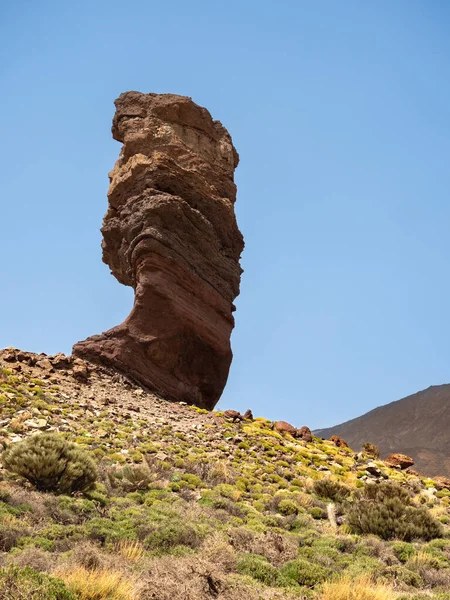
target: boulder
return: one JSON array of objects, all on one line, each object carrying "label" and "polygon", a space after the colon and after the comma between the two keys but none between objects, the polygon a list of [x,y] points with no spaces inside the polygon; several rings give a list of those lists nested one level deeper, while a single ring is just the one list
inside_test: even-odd
[{"label": "boulder", "polygon": [[437,489],[442,490],[442,489],[446,489],[450,490],[450,479],[446,477],[442,476],[438,476],[433,478],[433,480]]},{"label": "boulder", "polygon": [[330,441],[333,442],[336,447],[343,448],[347,448],[349,447],[345,440],[342,438],[336,435],[334,435],[330,437]]},{"label": "boulder", "polygon": [[239,159],[229,134],[219,121],[213,120],[209,112],[187,97],[168,94],[126,92],[117,99],[112,129],[113,137],[123,144],[119,158],[109,176],[108,209],[103,222],[103,260],[120,283],[133,287],[135,294],[133,310],[123,323],[100,335],[96,335],[74,345],[72,353],[88,361],[110,367],[142,386],[158,393],[164,398],[212,409],[218,401],[226,383],[232,357],[230,338],[234,323],[234,300],[239,292],[241,269],[239,262],[244,243],[235,218],[234,206],[236,195],[234,172]]},{"label": "boulder", "polygon": [[312,442],[313,438],[311,430],[306,426],[302,426],[297,432],[297,437],[308,443]]},{"label": "boulder", "polygon": [[278,421],[276,422],[275,422],[273,427],[275,431],[282,434],[286,434],[286,433],[291,435],[294,437],[298,437],[298,432],[297,428],[296,428],[290,424],[284,421]]},{"label": "boulder", "polygon": [[388,466],[393,467],[398,467],[402,469],[406,469],[414,465],[414,459],[406,455],[397,453],[393,453],[388,456],[384,461]]},{"label": "boulder", "polygon": [[247,409],[243,416],[244,421],[245,420],[249,420],[253,421],[254,418],[253,415],[252,411],[249,409]]},{"label": "boulder", "polygon": [[224,418],[229,419],[230,419],[234,422],[241,421],[243,420],[243,416],[237,411],[231,409],[227,409],[229,410],[224,411]]}]

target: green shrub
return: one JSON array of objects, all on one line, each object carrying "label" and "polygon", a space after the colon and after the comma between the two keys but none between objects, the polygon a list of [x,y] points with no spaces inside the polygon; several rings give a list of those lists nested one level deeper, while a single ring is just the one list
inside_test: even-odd
[{"label": "green shrub", "polygon": [[6,569],[0,569],[0,600],[22,600],[26,598],[28,600],[76,600],[75,596],[66,587],[62,581],[44,574],[39,573],[28,567],[21,569],[15,566],[12,566]]},{"label": "green shrub", "polygon": [[109,483],[112,487],[118,487],[126,491],[130,492],[148,489],[152,481],[152,474],[147,465],[126,465],[120,468],[108,470],[107,475]]},{"label": "green shrub", "polygon": [[413,571],[403,566],[393,565],[395,566],[388,566],[383,570],[381,574],[387,581],[396,583],[401,583],[407,586],[419,588],[423,585],[423,581],[419,573]]},{"label": "green shrub", "polygon": [[347,498],[350,494],[350,489],[344,485],[336,481],[326,478],[320,480],[316,480],[313,487],[314,491],[319,497],[324,498],[330,500],[334,502],[341,502]]},{"label": "green shrub", "polygon": [[395,555],[402,563],[406,563],[416,552],[416,551],[413,545],[407,542],[394,542],[391,547]]},{"label": "green shrub", "polygon": [[326,511],[319,507],[312,507],[309,512],[313,518],[313,519],[318,520],[327,518],[327,514]]},{"label": "green shrub", "polygon": [[278,507],[278,512],[279,512],[284,515],[293,515],[297,514],[299,510],[299,506],[293,501],[289,499],[284,499],[279,502]]},{"label": "green shrub", "polygon": [[316,563],[314,564],[302,558],[285,563],[279,570],[279,574],[278,581],[279,585],[286,586],[299,585],[301,586],[312,587],[324,581],[330,574],[330,570],[321,566]]},{"label": "green shrub", "polygon": [[6,469],[27,479],[39,490],[69,494],[75,491],[84,491],[92,488],[97,476],[94,460],[84,451],[73,444],[69,443],[57,434],[39,434],[27,438],[11,446],[3,453],[2,458],[3,465]]},{"label": "green shrub", "polygon": [[378,484],[370,484],[357,491],[353,502],[347,511],[347,522],[352,531],[359,534],[374,534],[383,539],[399,539],[405,541],[416,539],[430,540],[442,536],[442,528],[439,522],[433,518],[429,511],[424,507],[416,508],[412,503],[410,495],[398,485],[390,482]]},{"label": "green shrub", "polygon": [[266,585],[274,585],[276,582],[278,573],[276,568],[272,566],[264,556],[253,554],[243,554],[238,561],[237,568],[239,573],[250,576]]},{"label": "green shrub", "polygon": [[204,536],[203,532],[192,524],[178,519],[172,519],[155,525],[154,530],[147,535],[143,541],[145,548],[161,553],[166,553],[177,546],[184,546],[190,548],[197,548],[201,543]]},{"label": "green shrub", "polygon": [[362,445],[362,449],[366,454],[375,459],[379,458],[380,454],[379,450],[377,446],[377,445],[368,442]]}]

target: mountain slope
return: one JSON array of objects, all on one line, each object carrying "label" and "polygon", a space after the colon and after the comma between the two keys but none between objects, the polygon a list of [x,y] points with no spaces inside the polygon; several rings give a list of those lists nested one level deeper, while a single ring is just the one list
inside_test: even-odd
[{"label": "mountain slope", "polygon": [[[66,495],[38,489],[11,469],[3,454],[0,459],[0,600],[243,600],[392,600],[450,600],[450,482],[420,478],[413,472],[391,468],[385,463],[317,438],[307,442],[276,430],[274,424],[263,418],[234,422],[227,414],[163,400],[111,371],[72,357],[38,355],[9,349],[0,353],[0,445],[24,454],[23,466],[38,465],[30,453],[36,431],[43,431],[74,444],[78,454],[83,450],[98,464],[95,487]],[[48,473],[45,460],[41,472]]]},{"label": "mountain slope", "polygon": [[365,443],[369,441],[378,445],[382,456],[391,452],[402,452],[415,458],[415,467],[421,472],[430,476],[441,475],[450,476],[450,383],[445,385],[433,386],[397,401],[377,408],[357,418],[329,428],[318,430],[314,434],[325,438],[335,435],[342,436],[353,448],[358,449]]}]

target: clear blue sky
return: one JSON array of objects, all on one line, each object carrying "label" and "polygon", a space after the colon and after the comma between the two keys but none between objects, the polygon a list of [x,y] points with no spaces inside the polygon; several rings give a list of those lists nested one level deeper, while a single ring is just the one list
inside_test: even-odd
[{"label": "clear blue sky", "polygon": [[450,3],[438,0],[317,1],[151,1],[81,0],[76,2],[16,0],[0,7],[1,145],[1,237],[0,347],[12,345],[37,352],[70,352],[72,343],[122,322],[132,306],[132,290],[120,285],[101,261],[99,228],[107,205],[107,176],[121,148],[109,135],[114,99],[125,90],[189,95],[228,127],[242,159],[236,174],[238,189],[237,216],[247,244],[242,261],[244,269],[233,337],[234,360],[221,408],[252,409],[257,414],[315,427],[333,425],[433,384],[450,382],[450,168]]}]

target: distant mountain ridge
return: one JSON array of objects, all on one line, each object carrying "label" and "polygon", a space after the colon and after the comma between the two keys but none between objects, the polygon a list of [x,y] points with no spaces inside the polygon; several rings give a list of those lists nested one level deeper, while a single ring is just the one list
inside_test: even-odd
[{"label": "distant mountain ridge", "polygon": [[443,475],[450,477],[450,383],[428,388],[394,402],[379,407],[359,417],[329,428],[314,431],[317,436],[327,438],[334,434],[344,438],[351,447],[357,450],[366,442],[378,444],[382,457],[391,452],[402,452],[415,458],[415,469],[428,476]]}]

